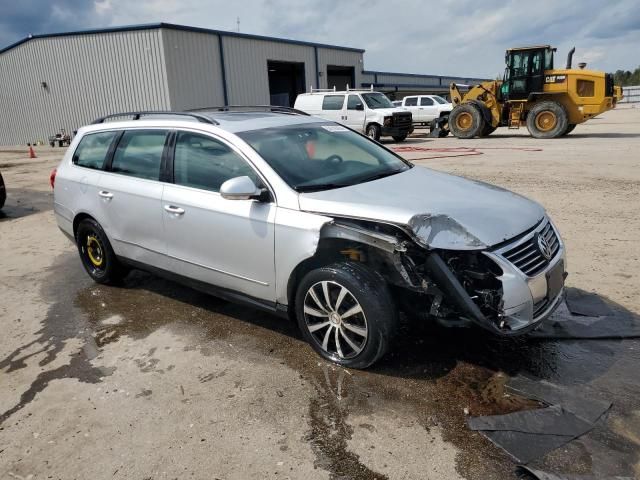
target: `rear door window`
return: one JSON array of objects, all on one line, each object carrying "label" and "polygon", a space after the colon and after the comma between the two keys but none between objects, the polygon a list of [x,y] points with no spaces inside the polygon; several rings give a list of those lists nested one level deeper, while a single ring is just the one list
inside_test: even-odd
[{"label": "rear door window", "polygon": [[324,97],[322,107],[323,110],[342,110],[344,104],[344,100],[345,96],[343,95],[328,95]]},{"label": "rear door window", "polygon": [[159,180],[162,157],[166,139],[167,131],[163,130],[131,130],[125,132],[119,142],[114,155],[111,166],[112,172],[134,177],[152,180]]},{"label": "rear door window", "polygon": [[418,97],[407,97],[405,100],[404,106],[417,106],[418,99],[416,98]]},{"label": "rear door window", "polygon": [[423,106],[430,106],[434,105],[434,101],[431,98],[427,97],[422,97],[420,100],[420,105]]},{"label": "rear door window", "polygon": [[110,131],[106,132],[101,132],[84,135],[74,153],[73,158],[73,163],[86,168],[102,170],[111,145],[115,138],[121,132],[117,131]]},{"label": "rear door window", "polygon": [[187,132],[179,132],[176,143],[174,161],[174,184],[181,185],[215,192],[219,192],[220,186],[229,179],[241,176],[249,176],[256,184],[260,183],[257,174],[247,162],[227,145],[211,137]]}]

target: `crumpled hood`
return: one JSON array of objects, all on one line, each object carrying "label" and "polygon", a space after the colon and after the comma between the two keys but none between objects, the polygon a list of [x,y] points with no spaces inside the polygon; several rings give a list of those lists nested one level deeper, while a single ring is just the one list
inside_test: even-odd
[{"label": "crumpled hood", "polygon": [[531,228],[543,218],[545,211],[541,205],[522,196],[496,186],[439,172],[419,166],[415,166],[407,171],[377,180],[343,188],[310,193],[299,194],[300,210],[321,213],[326,215],[376,220],[410,227],[421,243],[432,248],[460,250],[482,249],[505,241]]}]

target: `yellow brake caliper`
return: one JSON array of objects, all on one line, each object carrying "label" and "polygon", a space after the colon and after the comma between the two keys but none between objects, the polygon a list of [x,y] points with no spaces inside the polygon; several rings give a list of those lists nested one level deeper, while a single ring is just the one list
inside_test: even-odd
[{"label": "yellow brake caliper", "polygon": [[98,267],[102,266],[103,262],[103,254],[101,246],[98,240],[94,235],[87,236],[87,252],[91,262],[94,266]]}]

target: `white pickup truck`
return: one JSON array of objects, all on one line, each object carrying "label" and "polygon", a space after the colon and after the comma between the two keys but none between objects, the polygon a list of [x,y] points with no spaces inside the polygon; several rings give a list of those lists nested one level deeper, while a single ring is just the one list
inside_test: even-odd
[{"label": "white pickup truck", "polygon": [[448,116],[453,107],[451,103],[447,102],[444,98],[436,95],[417,95],[413,96],[407,96],[403,98],[401,108],[412,113],[413,124],[419,124],[430,125],[433,120],[444,115]]}]

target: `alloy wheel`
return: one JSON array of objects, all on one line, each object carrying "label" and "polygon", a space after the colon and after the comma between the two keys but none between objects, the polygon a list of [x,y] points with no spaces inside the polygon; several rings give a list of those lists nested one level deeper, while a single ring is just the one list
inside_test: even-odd
[{"label": "alloy wheel", "polygon": [[367,343],[368,331],[366,317],[360,304],[352,293],[345,287],[333,281],[322,281],[316,283],[309,288],[304,299],[304,315],[307,328],[314,342],[331,357],[342,359],[349,359],[355,357],[361,353]]}]

